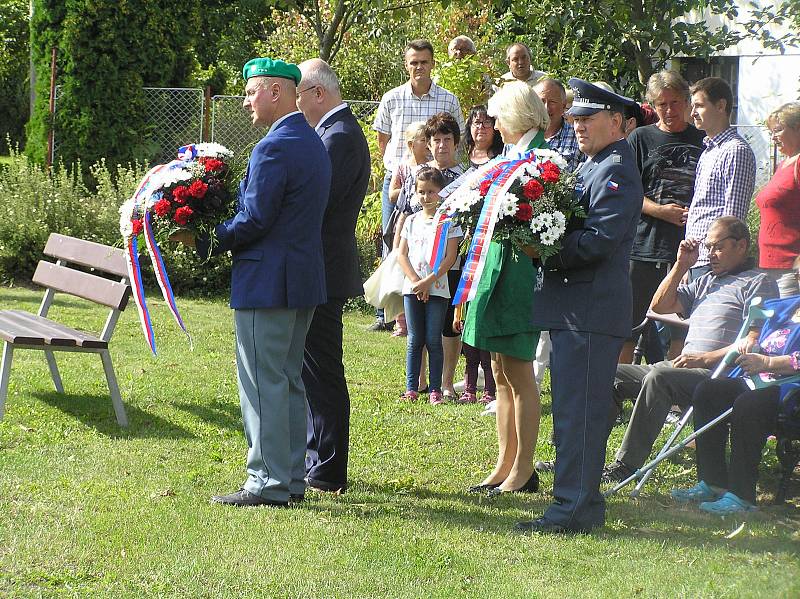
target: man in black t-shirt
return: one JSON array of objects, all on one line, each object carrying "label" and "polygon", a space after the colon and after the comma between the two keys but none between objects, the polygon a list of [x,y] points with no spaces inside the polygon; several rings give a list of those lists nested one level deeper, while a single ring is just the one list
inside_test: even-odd
[{"label": "man in black t-shirt", "polygon": [[[646,96],[660,119],[658,123],[635,129],[628,138],[641,174],[644,191],[642,211],[631,253],[630,274],[633,292],[632,329],[643,321],[655,291],[676,258],[678,245],[684,237],[686,217],[693,193],[696,165],[703,148],[702,143],[704,133],[687,122],[690,104],[689,84],[675,71],[662,71],[652,75],[648,82]],[[625,345],[620,356],[620,363],[631,362],[634,341],[630,340]]]}]

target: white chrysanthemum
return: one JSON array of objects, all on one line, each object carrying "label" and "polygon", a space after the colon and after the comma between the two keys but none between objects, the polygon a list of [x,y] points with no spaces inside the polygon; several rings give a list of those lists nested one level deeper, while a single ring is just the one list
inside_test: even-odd
[{"label": "white chrysanthemum", "polygon": [[553,216],[554,222],[562,228],[566,227],[566,218],[563,213],[559,211],[554,211]]},{"label": "white chrysanthemum", "polygon": [[544,228],[549,229],[554,226],[554,219],[553,214],[549,213],[542,213],[540,217]]},{"label": "white chrysanthemum", "polygon": [[552,162],[561,169],[565,169],[567,167],[567,163],[563,157],[557,151],[546,149],[538,149],[535,151],[539,162],[545,162],[548,160]]},{"label": "white chrysanthemum", "polygon": [[175,167],[162,174],[159,173],[158,187],[162,188],[185,181],[192,179],[192,172],[187,169],[179,167]]},{"label": "white chrysanthemum", "polygon": [[530,227],[533,232],[536,233],[544,229],[545,225],[542,219],[542,215],[537,215],[531,220]]},{"label": "white chrysanthemum", "polygon": [[540,234],[540,242],[545,245],[553,245],[557,241],[558,237],[554,236],[550,231],[545,231]]},{"label": "white chrysanthemum", "polygon": [[119,209],[120,217],[120,232],[123,237],[127,238],[131,236],[133,232],[133,227],[132,222],[133,216],[136,206],[136,202],[134,198],[131,198],[124,202]]},{"label": "white chrysanthemum", "polygon": [[200,157],[225,158],[233,156],[233,152],[220,144],[216,143],[199,143],[201,144],[196,144],[197,156]]},{"label": "white chrysanthemum", "polygon": [[535,163],[529,163],[522,169],[523,173],[529,178],[527,179],[533,178],[537,178],[541,176],[541,172]]},{"label": "white chrysanthemum", "polygon": [[498,220],[508,216],[513,216],[516,214],[518,207],[518,201],[516,196],[505,191],[498,199],[499,202],[497,216]]}]

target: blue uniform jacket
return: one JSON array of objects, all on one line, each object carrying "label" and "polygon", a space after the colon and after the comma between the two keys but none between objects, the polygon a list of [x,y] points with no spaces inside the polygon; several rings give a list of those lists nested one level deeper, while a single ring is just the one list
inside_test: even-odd
[{"label": "blue uniform jacket", "polygon": [[[319,136],[300,112],[288,117],[258,143],[252,151],[247,171],[240,185],[238,214],[215,228],[218,244],[214,247],[213,254],[231,250],[233,262],[230,305],[233,309],[298,308],[312,307],[326,302],[325,271],[321,237],[322,224],[330,189],[331,169],[329,157]],[[198,250],[201,255],[207,255],[208,240],[198,240]]]},{"label": "blue uniform jacket", "polygon": [[643,187],[632,151],[624,139],[610,145],[580,167],[578,189],[587,217],[569,222],[560,252],[547,260],[539,270],[533,305],[533,324],[543,330],[560,329],[581,331],[621,337],[629,337],[632,306],[631,288],[629,276],[629,256],[643,201]]}]

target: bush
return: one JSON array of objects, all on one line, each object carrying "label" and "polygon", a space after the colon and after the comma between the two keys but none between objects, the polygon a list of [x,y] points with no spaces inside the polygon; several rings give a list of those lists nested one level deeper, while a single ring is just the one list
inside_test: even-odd
[{"label": "bush", "polygon": [[[96,183],[96,188],[91,190],[82,182],[80,162],[68,167],[59,162],[50,172],[13,149],[9,162],[0,169],[0,279],[3,283],[30,281],[38,261],[43,258],[42,250],[50,233],[56,232],[109,245],[120,246],[119,207],[133,192],[147,169],[140,165],[117,167],[113,173],[102,160],[88,169]],[[182,246],[166,246],[161,248],[174,291],[207,294],[227,293],[230,279],[230,258],[225,256],[216,257],[203,264],[193,252],[185,250]],[[143,258],[145,284],[155,286],[155,279]]]}]

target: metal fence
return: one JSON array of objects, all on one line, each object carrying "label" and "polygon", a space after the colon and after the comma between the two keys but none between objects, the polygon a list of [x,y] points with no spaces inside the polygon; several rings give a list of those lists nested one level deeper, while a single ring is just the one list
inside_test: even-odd
[{"label": "metal fence", "polygon": [[155,163],[165,163],[175,158],[177,149],[188,143],[201,141],[203,137],[204,111],[204,93],[202,89],[188,88],[159,88],[145,87],[144,90],[148,123],[150,131],[150,139],[156,147],[153,156]]},{"label": "metal fence", "polygon": [[[244,96],[217,95],[211,98],[211,123],[210,140],[225,146],[236,154],[247,153],[264,134],[266,130],[253,127],[250,116],[242,107]],[[379,102],[375,101],[346,100],[356,118],[362,123],[371,124]]]},{"label": "metal fence", "polygon": [[773,142],[769,131],[765,126],[759,125],[739,125],[737,128],[738,133],[747,141],[755,154],[757,170],[756,175],[756,182],[755,186],[756,190],[766,184],[774,172],[780,159],[777,153],[777,149]]}]

